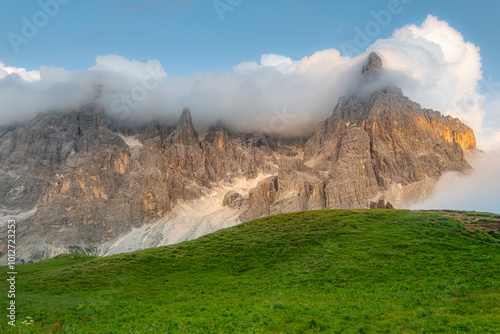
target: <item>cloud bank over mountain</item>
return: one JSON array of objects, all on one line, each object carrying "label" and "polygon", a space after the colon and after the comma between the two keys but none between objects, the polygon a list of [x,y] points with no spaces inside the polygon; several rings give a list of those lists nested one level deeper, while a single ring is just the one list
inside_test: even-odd
[{"label": "cloud bank over mountain", "polygon": [[[71,71],[56,67],[42,67],[37,71],[29,71],[0,64],[0,125],[27,121],[39,112],[52,110],[64,112],[94,100],[104,105],[112,116],[134,123],[145,122],[154,117],[175,120],[185,106],[191,108],[195,125],[204,128],[221,119],[229,126],[244,131],[271,131],[278,135],[309,135],[318,121],[330,115],[339,97],[355,89],[359,81],[361,67],[370,52],[375,51],[382,57],[385,70],[384,82],[397,84],[408,97],[422,105],[459,118],[474,129],[478,137],[479,148],[486,148],[500,138],[492,125],[500,118],[498,113],[487,113],[483,107],[485,96],[477,91],[482,77],[479,47],[464,40],[463,36],[446,22],[430,15],[421,25],[408,25],[396,30],[390,38],[377,40],[363,54],[353,58],[343,57],[337,49],[322,50],[296,61],[283,55],[269,54],[263,55],[259,62],[252,61],[239,63],[230,71],[218,72],[200,72],[188,77],[170,77],[158,60],[150,60],[145,63],[115,55],[97,56],[95,65],[85,70]],[[499,105],[490,101],[489,107]]]}]

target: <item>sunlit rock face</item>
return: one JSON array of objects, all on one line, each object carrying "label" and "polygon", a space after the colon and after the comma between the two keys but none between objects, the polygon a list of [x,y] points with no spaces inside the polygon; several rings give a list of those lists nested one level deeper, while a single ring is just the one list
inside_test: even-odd
[{"label": "sunlit rock face", "polygon": [[425,198],[443,173],[450,171],[464,172],[471,168],[464,158],[464,150],[474,150],[476,145],[473,131],[457,119],[426,109],[405,97],[399,88],[390,86],[369,92],[366,88],[374,85],[383,75],[382,59],[373,53],[362,70],[362,78],[357,92],[339,99],[331,117],[319,123],[309,138],[278,139],[264,134],[232,133],[220,122],[210,127],[202,139],[195,130],[189,109],[184,110],[177,124],[163,124],[156,122],[136,128],[124,128],[110,120],[99,105],[90,105],[65,115],[41,114],[24,126],[0,129],[0,213],[6,222],[10,218],[19,220],[19,260],[34,261],[69,252],[84,252],[101,255],[111,254],[184,241],[252,219],[284,212],[339,208],[351,209],[366,208],[382,200],[390,202],[397,208]]},{"label": "sunlit rock face", "polygon": [[[464,149],[471,150],[475,149],[475,139],[472,130],[456,119],[444,117],[437,112],[423,109],[397,91],[389,89],[373,93],[368,99],[360,99],[354,96],[341,98],[332,116],[318,126],[305,146],[304,162],[314,168],[329,173],[325,186],[326,208],[364,208],[379,196],[389,196],[391,202],[399,206],[408,204],[403,189],[412,184],[422,184],[421,194],[422,198],[432,189],[431,185],[446,171],[465,171],[470,168],[464,157]],[[401,197],[382,193],[395,188],[402,188]],[[407,200],[418,200],[411,197]]]}]

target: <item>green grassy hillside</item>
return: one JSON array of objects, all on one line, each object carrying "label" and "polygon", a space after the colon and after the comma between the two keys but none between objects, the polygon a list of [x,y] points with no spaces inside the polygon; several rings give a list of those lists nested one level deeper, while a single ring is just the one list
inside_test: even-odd
[{"label": "green grassy hillside", "polygon": [[[18,266],[16,302],[18,307],[17,328],[11,329],[5,316],[7,304],[6,279],[1,279],[2,333],[319,333],[500,333],[500,254],[499,215],[444,212],[416,212],[393,210],[326,210],[278,215],[260,219],[214,233],[196,240],[175,245],[101,258],[82,255],[62,255],[50,260]],[[7,277],[6,267],[2,267],[2,277]]]}]

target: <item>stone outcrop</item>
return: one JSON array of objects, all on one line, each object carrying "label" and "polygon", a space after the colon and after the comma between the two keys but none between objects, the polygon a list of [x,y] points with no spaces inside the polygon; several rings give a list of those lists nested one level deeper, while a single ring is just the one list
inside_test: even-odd
[{"label": "stone outcrop", "polygon": [[271,210],[270,209],[271,205],[275,202],[276,195],[278,187],[278,176],[273,176],[268,178],[267,178],[259,183],[256,188],[252,189],[249,194],[249,199],[250,205],[247,211],[242,214],[242,220],[249,220],[261,217],[270,215]]},{"label": "stone outcrop", "polygon": [[371,202],[370,205],[370,209],[394,209],[393,205],[389,202],[386,203],[384,199],[381,199],[377,202]]},{"label": "stone outcrop", "polygon": [[228,206],[232,208],[237,209],[241,208],[245,203],[244,200],[241,195],[235,191],[231,190],[226,193],[223,200],[223,204],[224,206]]}]

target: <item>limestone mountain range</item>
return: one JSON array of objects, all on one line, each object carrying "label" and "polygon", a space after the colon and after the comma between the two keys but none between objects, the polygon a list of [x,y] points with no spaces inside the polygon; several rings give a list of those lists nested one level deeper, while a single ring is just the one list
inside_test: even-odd
[{"label": "limestone mountain range", "polygon": [[[62,253],[75,252],[104,255],[180,242],[249,220],[283,212],[339,208],[348,209],[369,208],[371,203],[384,199],[398,208],[420,201],[429,195],[440,176],[449,171],[466,172],[471,168],[464,157],[464,151],[475,150],[474,132],[459,120],[422,107],[404,96],[400,88],[388,86],[366,94],[353,94],[340,98],[331,116],[318,124],[309,138],[276,138],[267,134],[231,132],[220,122],[210,127],[202,139],[193,126],[190,110],[185,109],[176,125],[152,121],[147,126],[125,127],[111,119],[99,104],[90,104],[66,114],[42,113],[22,126],[0,127],[0,229],[4,237],[7,219],[17,220],[18,260],[35,261]],[[363,86],[377,81],[383,70],[381,59],[375,54],[371,54],[367,65],[363,67]],[[1,242],[0,251],[5,256],[5,242]]]}]

